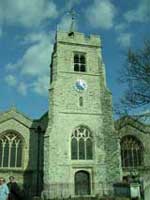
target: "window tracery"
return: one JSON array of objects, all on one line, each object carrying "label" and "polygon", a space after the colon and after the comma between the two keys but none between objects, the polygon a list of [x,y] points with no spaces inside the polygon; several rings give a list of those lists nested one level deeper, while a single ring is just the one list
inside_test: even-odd
[{"label": "window tracery", "polygon": [[93,140],[91,132],[86,128],[84,127],[77,127],[72,134],[71,139],[71,158],[74,160],[89,160],[93,159]]},{"label": "window tracery", "polygon": [[122,167],[135,167],[142,166],[143,162],[143,148],[141,142],[139,140],[132,136],[126,136],[122,138],[121,143],[121,153]]},{"label": "window tracery", "polygon": [[2,168],[9,167],[7,168],[15,167],[13,168],[21,167],[22,163],[22,151],[23,143],[21,137],[17,134],[13,132],[8,132],[10,133],[3,134],[0,138],[0,167]]}]

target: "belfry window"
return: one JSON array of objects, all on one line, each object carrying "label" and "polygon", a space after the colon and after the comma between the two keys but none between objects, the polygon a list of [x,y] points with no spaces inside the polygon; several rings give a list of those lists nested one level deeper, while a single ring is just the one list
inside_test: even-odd
[{"label": "belfry window", "polygon": [[21,167],[22,165],[22,153],[23,143],[21,137],[17,134],[13,132],[8,132],[0,137],[0,167],[3,168],[7,167],[10,168],[12,167],[13,168]]},{"label": "belfry window", "polygon": [[74,71],[83,72],[87,71],[86,70],[86,61],[85,54],[79,53],[75,53],[74,56]]},{"label": "belfry window", "polygon": [[133,136],[126,136],[122,138],[121,143],[121,153],[122,167],[137,167],[142,166],[143,162],[143,148],[141,142]]},{"label": "belfry window", "polygon": [[93,158],[93,139],[91,133],[87,128],[83,127],[77,127],[72,134],[71,141],[71,158],[74,160],[92,160]]}]

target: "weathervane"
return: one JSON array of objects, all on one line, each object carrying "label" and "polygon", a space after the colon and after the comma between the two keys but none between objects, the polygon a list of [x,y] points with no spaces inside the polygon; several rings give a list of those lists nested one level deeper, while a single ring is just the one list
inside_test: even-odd
[{"label": "weathervane", "polygon": [[68,13],[71,17],[71,23],[69,31],[69,36],[73,35],[75,31],[75,21],[77,14],[77,13],[72,7],[71,9]]}]

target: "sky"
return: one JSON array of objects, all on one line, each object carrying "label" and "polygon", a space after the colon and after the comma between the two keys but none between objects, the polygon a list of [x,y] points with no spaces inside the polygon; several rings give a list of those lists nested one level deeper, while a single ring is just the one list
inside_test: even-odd
[{"label": "sky", "polygon": [[102,44],[103,60],[106,66],[106,75],[108,87],[112,93],[114,104],[118,103],[121,96],[123,94],[124,88],[118,81],[121,70],[124,66],[125,62],[125,56],[128,48],[137,49],[142,47],[143,43],[150,35],[150,0],[132,0],[128,1],[120,0],[52,0],[0,0],[0,92],[0,113],[10,109],[11,106],[16,106],[18,110],[24,113],[31,118],[40,118],[48,109],[48,96],[49,80],[50,76],[49,67],[51,60],[51,56],[56,30],[64,30],[68,32],[71,19],[67,12],[73,7],[77,14],[76,21],[76,29],[78,32],[82,32],[88,35],[93,34],[101,36]]}]

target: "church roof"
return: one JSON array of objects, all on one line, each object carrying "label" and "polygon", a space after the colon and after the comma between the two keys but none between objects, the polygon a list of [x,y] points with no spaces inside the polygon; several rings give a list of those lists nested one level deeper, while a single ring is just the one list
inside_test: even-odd
[{"label": "church roof", "polygon": [[2,112],[0,114],[0,123],[2,123],[11,119],[13,119],[21,123],[25,126],[27,127],[31,127],[33,125],[33,121],[35,121],[31,119],[24,114],[19,111],[18,111],[16,107],[11,107],[8,111]]},{"label": "church roof", "polygon": [[140,119],[130,116],[125,116],[121,118],[116,121],[115,122],[115,129],[118,130],[118,131],[126,126],[130,126],[139,130],[145,133],[146,133],[150,134],[150,124],[146,124],[141,121]]}]

